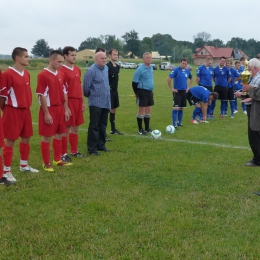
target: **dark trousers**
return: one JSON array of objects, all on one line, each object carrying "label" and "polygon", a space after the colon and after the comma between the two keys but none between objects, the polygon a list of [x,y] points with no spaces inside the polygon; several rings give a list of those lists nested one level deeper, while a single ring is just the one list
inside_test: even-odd
[{"label": "dark trousers", "polygon": [[105,142],[106,130],[108,118],[109,109],[101,108],[94,106],[90,106],[89,108],[90,116],[90,120],[88,130],[87,144],[88,148],[88,152],[97,152],[97,150],[102,150],[106,148],[105,146]]},{"label": "dark trousers", "polygon": [[253,131],[250,127],[250,118],[251,106],[246,106],[248,119],[248,138],[250,146],[254,156],[253,157],[253,162],[258,165],[260,165],[260,131]]}]

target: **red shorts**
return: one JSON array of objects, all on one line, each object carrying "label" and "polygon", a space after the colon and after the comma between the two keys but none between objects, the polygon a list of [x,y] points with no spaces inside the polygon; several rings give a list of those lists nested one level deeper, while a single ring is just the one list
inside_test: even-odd
[{"label": "red shorts", "polygon": [[67,126],[78,126],[83,124],[84,122],[84,120],[82,108],[82,99],[70,98],[68,98],[68,105],[71,111],[71,115],[72,114],[69,119],[66,123]]},{"label": "red shorts", "polygon": [[58,105],[60,106],[56,106],[48,107],[48,110],[53,119],[53,123],[50,125],[46,123],[45,124],[43,109],[42,111],[42,107],[40,107],[39,114],[39,135],[49,137],[56,135],[54,134],[59,134],[66,133],[65,114],[63,105]]},{"label": "red shorts", "polygon": [[[4,145],[4,135],[2,122],[2,118],[0,115],[0,147],[1,149]],[[2,167],[1,164],[0,167]]]},{"label": "red shorts", "polygon": [[7,105],[4,107],[3,120],[3,125],[4,137],[11,140],[16,140],[20,137],[25,138],[27,138],[33,135],[32,119],[31,115],[30,108],[15,108],[11,106]]}]

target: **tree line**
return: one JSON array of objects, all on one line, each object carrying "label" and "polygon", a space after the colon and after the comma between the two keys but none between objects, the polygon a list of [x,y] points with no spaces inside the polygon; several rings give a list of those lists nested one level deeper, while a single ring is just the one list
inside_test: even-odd
[{"label": "tree line", "polygon": [[[158,33],[151,36],[153,37],[145,37],[140,41],[138,34],[134,29],[128,32],[127,32],[119,38],[114,35],[100,35],[100,37],[87,37],[78,47],[74,46],[79,51],[86,49],[95,49],[99,47],[103,47],[107,50],[114,48],[118,50],[120,55],[126,57],[130,55],[130,58],[137,56],[141,57],[144,52],[158,51],[161,55],[166,57],[166,59],[170,58],[172,62],[177,62],[183,57],[187,57],[190,63],[192,60],[192,56],[196,49],[206,44],[210,46],[226,47],[230,47],[241,50],[250,57],[255,57],[260,51],[260,41],[253,39],[246,40],[238,37],[233,37],[225,44],[221,39],[211,39],[211,34],[204,32],[200,32],[193,36],[193,42],[187,41],[179,41],[175,39],[174,40],[170,34],[162,34]],[[37,40],[31,51],[32,54],[38,57],[48,57],[49,53],[53,50],[45,39]],[[63,50],[60,46],[59,50]]]}]

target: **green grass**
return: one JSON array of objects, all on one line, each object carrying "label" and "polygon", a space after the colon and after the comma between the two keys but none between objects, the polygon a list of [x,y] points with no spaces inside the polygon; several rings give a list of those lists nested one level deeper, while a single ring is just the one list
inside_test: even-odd
[{"label": "green grass", "polygon": [[[165,127],[171,123],[172,96],[167,86],[166,79],[169,72],[163,71],[155,71],[155,105],[152,111],[151,128],[161,130],[163,139],[154,141],[150,137],[138,136],[136,120],[137,109],[134,98],[129,97],[132,93],[131,82],[134,70],[121,70],[120,75],[119,93],[121,105],[117,113],[117,126],[120,131],[125,132],[125,136],[110,136],[113,142],[106,145],[112,152],[102,154],[98,157],[89,157],[82,159],[74,159],[74,168],[55,168],[55,173],[22,173],[18,171],[19,161],[18,147],[16,143],[12,172],[18,181],[16,186],[0,187],[1,202],[0,237],[2,244],[0,254],[0,259],[164,259],[259,259],[260,252],[258,238],[260,229],[259,222],[260,198],[252,193],[260,189],[259,185],[260,177],[258,168],[245,168],[243,163],[252,157],[247,138],[247,117],[240,111],[233,120],[229,117],[222,119],[217,118],[219,101],[216,108],[216,118],[208,124],[191,125],[189,121],[193,109],[188,106],[184,112],[183,128],[172,135],[165,133]],[[35,134],[31,141],[31,149],[30,164],[34,167],[41,169],[40,139],[36,123],[34,127]],[[86,153],[86,139],[88,120],[88,110],[85,114],[86,121],[79,132],[79,151]],[[38,105],[35,94],[32,108],[33,121],[37,123]],[[35,93],[37,72],[33,70],[31,74],[33,93]]]}]

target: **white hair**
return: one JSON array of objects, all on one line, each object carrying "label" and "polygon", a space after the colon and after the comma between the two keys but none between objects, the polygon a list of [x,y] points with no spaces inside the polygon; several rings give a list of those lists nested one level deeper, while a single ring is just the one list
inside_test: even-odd
[{"label": "white hair", "polygon": [[255,68],[260,69],[260,60],[256,58],[253,58],[249,60],[248,66],[250,66],[250,68]]}]

